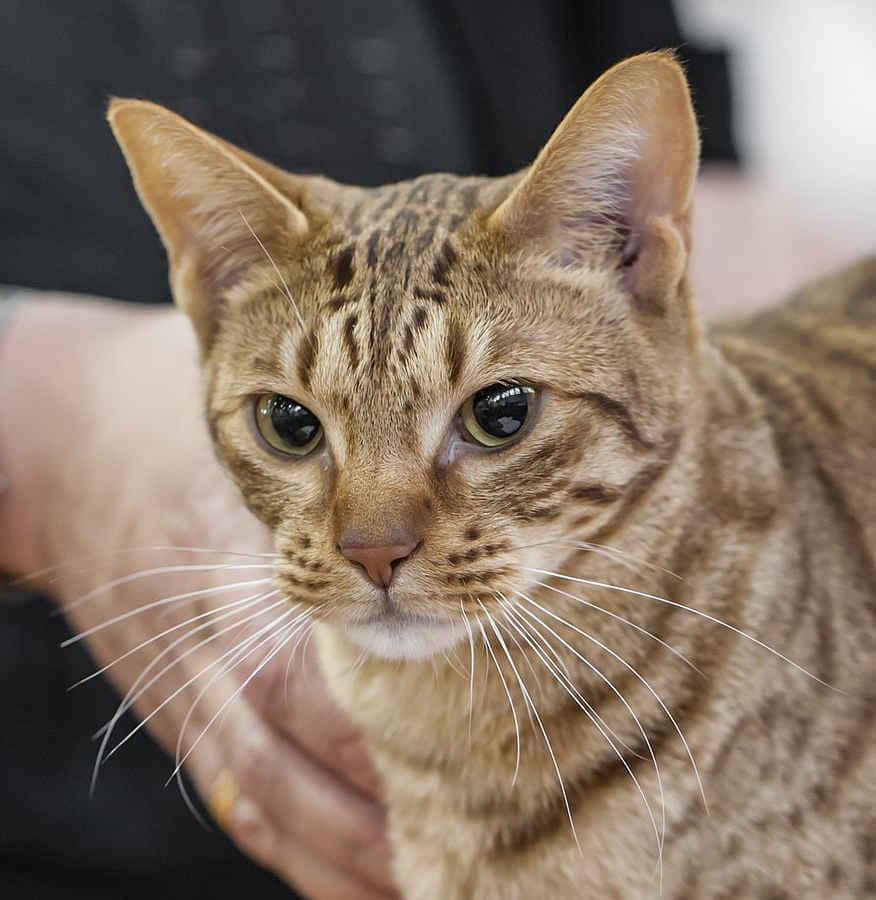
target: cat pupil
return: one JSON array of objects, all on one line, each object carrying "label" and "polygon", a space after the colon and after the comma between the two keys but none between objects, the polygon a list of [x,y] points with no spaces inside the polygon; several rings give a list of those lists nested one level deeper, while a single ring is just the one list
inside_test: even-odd
[{"label": "cat pupil", "polygon": [[477,422],[486,433],[496,438],[506,438],[516,433],[524,424],[529,406],[529,401],[532,389],[517,385],[508,386],[500,385],[493,385],[476,392],[472,406],[474,416]]},{"label": "cat pupil", "polygon": [[288,397],[278,396],[273,401],[271,413],[271,422],[277,434],[290,445],[298,447],[305,447],[315,436],[320,427],[318,419],[306,408]]}]

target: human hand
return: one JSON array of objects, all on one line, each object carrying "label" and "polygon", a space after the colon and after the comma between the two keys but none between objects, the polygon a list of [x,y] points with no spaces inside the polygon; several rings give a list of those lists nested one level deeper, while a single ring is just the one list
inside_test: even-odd
[{"label": "human hand", "polygon": [[[26,304],[0,350],[0,469],[10,477],[10,489],[0,502],[0,567],[19,575],[52,566],[36,580],[54,593],[102,666],[117,661],[106,672],[168,752],[174,753],[185,722],[180,748],[194,782],[233,839],[247,853],[314,900],[369,900],[394,896],[378,782],[356,733],[328,696],[312,649],[300,646],[285,671],[294,640],[305,636],[306,619],[286,633],[291,641],[256,673],[281,631],[297,614],[270,587],[270,540],[262,527],[245,511],[236,492],[215,461],[202,423],[195,344],[186,321],[177,313],[61,299]],[[248,646],[254,653],[226,672],[237,646]],[[232,702],[225,703],[249,679],[246,689]],[[204,551],[131,548],[188,547]]]}]

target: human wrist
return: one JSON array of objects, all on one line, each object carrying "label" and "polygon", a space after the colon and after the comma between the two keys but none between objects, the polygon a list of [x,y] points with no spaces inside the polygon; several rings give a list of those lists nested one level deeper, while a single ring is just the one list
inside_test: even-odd
[{"label": "human wrist", "polygon": [[30,329],[33,306],[12,295],[4,297],[0,337],[0,572],[13,575],[21,575],[34,569],[33,535],[32,508],[28,500],[30,477],[24,474],[23,460],[27,455],[26,445],[30,438],[29,429],[23,429],[22,396],[25,390],[25,372],[19,371],[18,361],[22,346]]}]

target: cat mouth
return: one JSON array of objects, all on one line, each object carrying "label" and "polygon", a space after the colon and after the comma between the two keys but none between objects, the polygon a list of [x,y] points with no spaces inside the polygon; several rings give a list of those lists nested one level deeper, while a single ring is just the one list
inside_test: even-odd
[{"label": "cat mouth", "polygon": [[385,659],[425,659],[454,645],[467,634],[462,622],[443,613],[427,615],[413,612],[401,608],[395,600],[383,591],[383,596],[376,607],[365,616],[347,623],[345,629],[348,637],[363,650]]}]

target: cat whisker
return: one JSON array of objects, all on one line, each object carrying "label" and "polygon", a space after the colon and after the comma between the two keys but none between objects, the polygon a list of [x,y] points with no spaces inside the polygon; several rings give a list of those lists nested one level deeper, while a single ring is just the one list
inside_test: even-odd
[{"label": "cat whisker", "polygon": [[242,210],[238,208],[238,213],[252,236],[262,250],[268,260],[273,268],[279,281],[279,285],[287,297],[295,313],[303,334],[307,337],[307,329],[298,307],[295,301],[290,289],[281,272],[271,255],[246,218]]},{"label": "cat whisker", "polygon": [[[312,628],[308,631],[302,649],[302,657],[306,655],[309,645],[313,637],[314,632]],[[312,613],[313,619],[318,619],[318,610],[314,609]]]},{"label": "cat whisker", "polygon": [[[234,629],[244,626],[254,619],[286,603],[285,597],[275,603],[248,616],[239,622],[235,622],[197,643],[167,665],[138,690],[139,685],[154,665],[176,645],[191,636],[187,634],[176,640],[148,665],[134,683],[125,696],[111,719],[96,735],[104,734],[97,756],[92,777],[91,788],[93,793],[100,766],[169,702],[207,671],[235,653],[240,647],[258,639],[261,634],[275,626],[282,616],[260,628],[257,632],[223,654],[183,684],[146,717],[140,721],[131,733],[107,754],[106,750],[114,728],[125,712],[160,678],[192,653]],[[202,625],[197,630],[207,627]]]},{"label": "cat whisker", "polygon": [[[185,784],[183,777],[182,770],[176,772],[175,778],[179,792],[186,806],[194,817],[205,830],[212,830],[200,814],[191,797]],[[196,704],[202,695],[198,695],[189,711],[189,715]],[[290,656],[291,660],[298,645],[297,640],[292,649]],[[181,734],[185,727],[188,721],[188,715],[182,727]],[[287,662],[286,676],[288,679],[288,664]],[[224,669],[225,672],[229,671],[227,665]]]},{"label": "cat whisker", "polygon": [[[211,629],[216,622],[209,621],[193,628],[173,641],[148,662],[129,689],[112,718],[93,735],[91,739],[96,739],[113,727],[115,723],[127,710],[131,708],[144,693],[164,675],[182,662],[191,654],[233,630],[242,627],[286,602],[285,598],[275,602],[264,608],[251,613],[244,618],[233,622],[196,643],[179,655],[175,657],[138,690],[138,688],[149,673],[178,646],[193,637],[199,632]],[[275,590],[252,598],[253,602],[247,606],[229,613],[222,614],[223,619],[247,610],[252,606],[277,595],[279,591]]]},{"label": "cat whisker", "polygon": [[[278,630],[261,640],[254,646],[241,648],[216,671],[199,691],[190,706],[184,718],[179,731],[176,749],[176,761],[179,762],[180,750],[184,735],[195,709],[208,690],[221,678],[243,663],[263,646],[274,641],[284,641],[287,636],[299,635],[307,627],[310,610],[305,610],[295,616]],[[294,613],[300,604],[293,604],[286,615]],[[223,707],[218,711],[217,716],[222,712]],[[276,626],[276,622],[271,625]]]},{"label": "cat whisker", "polygon": [[82,631],[61,643],[60,647],[65,648],[78,642],[89,636],[138,614],[162,606],[188,599],[207,596],[228,591],[242,589],[271,582],[272,578],[266,578],[215,586],[204,589],[193,591],[154,601],[116,616],[104,622]]},{"label": "cat whisker", "polygon": [[210,670],[221,664],[225,663],[227,657],[239,654],[233,661],[238,663],[245,659],[249,652],[253,652],[273,638],[275,634],[270,634],[266,637],[262,637],[266,630],[273,631],[281,621],[291,614],[293,610],[289,610],[276,618],[253,635],[245,639],[218,658],[210,663],[189,679],[146,716],[121,740],[103,757],[103,763],[108,760],[162,709],[184,690]]},{"label": "cat whisker", "polygon": [[302,632],[299,640],[294,643],[285,666],[284,675],[284,697],[287,708],[289,705],[289,698],[288,694],[290,670],[294,660],[295,655],[303,639],[307,636],[306,632]]},{"label": "cat whisker", "polygon": [[[602,679],[619,699],[634,721],[646,745],[655,773],[661,808],[661,824],[659,829],[649,801],[638,779],[627,761],[612,740],[612,736],[626,749],[634,755],[639,756],[621,740],[568,678],[563,678],[524,633],[524,637],[556,680],[567,692],[590,719],[614,752],[632,780],[645,806],[647,814],[655,833],[658,852],[658,865],[662,872],[662,854],[666,831],[666,809],[665,794],[659,766],[650,740],[644,727],[634,710],[613,683],[595,666],[584,658],[580,657],[590,669]],[[522,618],[516,615],[514,619],[506,615],[507,620],[516,628],[523,628],[523,632],[530,633]],[[536,617],[532,616],[542,627],[551,632],[565,644],[560,637]],[[515,607],[524,610],[520,605],[508,603],[509,607]],[[547,645],[547,639],[540,635]]]},{"label": "cat whisker", "polygon": [[[501,595],[503,601],[502,606],[503,615],[507,618],[513,617],[519,626],[524,628],[530,636],[539,639],[546,650],[557,659],[562,659],[546,637],[539,631],[537,626],[524,620],[516,610],[524,610],[519,604]],[[559,682],[566,686],[586,704],[609,734],[619,744],[631,755],[639,759],[645,759],[649,758],[636,752],[607,724],[575,686],[566,667]],[[596,666],[588,662],[589,668],[612,687],[611,683]],[[624,698],[614,690],[623,704]],[[552,668],[559,668],[552,663]],[[630,711],[635,720],[635,715]]]},{"label": "cat whisker", "polygon": [[579,852],[583,857],[583,851],[580,844],[562,774],[547,732],[527,689],[515,665],[502,635],[488,610],[478,601],[479,605],[484,613],[502,648],[516,678],[525,702],[529,705],[542,734],[555,770],[575,842]]},{"label": "cat whisker", "polygon": [[[492,647],[482,622],[478,620],[478,624],[486,648],[493,661],[509,703],[515,728],[516,748],[516,756],[514,772],[512,777],[511,786],[514,787],[518,778],[521,755],[521,746],[519,722],[515,706],[504,675]],[[477,601],[484,613],[488,615],[480,600]]]},{"label": "cat whisker", "polygon": [[631,554],[627,551],[608,545],[590,542],[584,542],[554,538],[522,545],[516,546],[513,551],[520,551],[537,547],[559,545],[587,551],[606,556],[636,571],[635,566],[637,566],[668,575],[678,580],[683,581],[680,575],[667,568]]},{"label": "cat whisker", "polygon": [[[704,678],[706,674],[686,656],[659,637],[636,623],[622,616],[583,598],[563,592],[565,596],[587,607],[603,613],[608,616],[629,626],[660,644]],[[552,589],[546,582],[536,580],[535,584],[545,588]]]},{"label": "cat whisker", "polygon": [[[236,551],[214,548],[193,547],[184,545],[145,545],[121,548],[117,550],[77,557],[18,576],[8,583],[10,587],[25,586],[28,582],[53,576],[47,580],[48,585],[55,582],[63,573],[73,570],[73,574],[84,574],[95,564],[127,554],[155,552],[169,552],[199,554],[210,554],[224,556],[236,556],[248,558],[275,558],[281,555],[276,553]],[[60,614],[64,609],[58,609],[53,612],[54,615]],[[93,565],[84,566],[86,561]]]},{"label": "cat whisker", "polygon": [[[258,594],[232,602],[192,617],[182,622],[168,628],[156,635],[145,640],[95,671],[69,686],[68,690],[72,690],[97,677],[128,657],[152,643],[195,622],[206,618],[210,619],[209,626],[213,626],[217,622],[233,614],[265,600],[272,594]],[[184,637],[189,637],[199,629],[194,629]]]},{"label": "cat whisker", "polygon": [[219,564],[202,564],[170,565],[143,570],[120,577],[89,591],[75,600],[59,608],[59,612],[65,612],[75,608],[100,595],[111,591],[119,587],[147,577],[179,573],[208,572],[215,572],[227,570],[256,569],[273,569],[273,563],[248,563],[244,564],[226,563]]},{"label": "cat whisker", "polygon": [[[294,635],[295,624],[287,626],[284,634],[278,643],[258,665],[251,674],[246,677],[241,684],[222,705],[209,721],[198,737],[181,758],[177,752],[177,765],[165,785],[175,778],[177,774],[216,720],[230,704],[246,687],[278,652],[280,652]],[[311,614],[308,609],[305,614]]]},{"label": "cat whisker", "polygon": [[[619,662],[639,680],[653,697],[671,722],[683,745],[692,767],[704,808],[708,814],[709,809],[699,771],[692,752],[685,737],[676,720],[662,699],[644,677],[629,663],[618,654],[596,638],[574,625],[555,613],[523,594],[519,594],[526,602],[586,639],[602,649]],[[565,645],[578,656],[578,652],[564,641]],[[560,593],[559,589],[550,588]],[[560,636],[556,635],[558,639],[563,640]],[[521,610],[526,608],[521,606]]]},{"label": "cat whisker", "polygon": [[[546,649],[553,657],[558,668],[562,670],[565,677],[571,681],[571,675],[565,662],[559,654],[545,639],[544,644]],[[516,605],[513,601],[508,599],[504,594],[498,591],[498,596],[503,605],[503,612],[507,611],[515,614],[514,608]]]},{"label": "cat whisker", "polygon": [[[184,783],[181,767],[175,772],[174,777],[181,795],[188,808],[203,827],[208,828],[193,803]],[[189,710],[181,728],[176,749],[176,755],[178,760],[181,740],[195,706],[199,701],[209,685],[196,698]],[[226,674],[234,665],[226,665],[220,674]],[[301,634],[291,650],[293,655],[299,643]],[[287,628],[295,624],[302,616],[298,616]],[[247,653],[240,662],[251,654]]]},{"label": "cat whisker", "polygon": [[655,595],[598,581],[571,576],[540,569],[523,567],[526,571],[600,588],[612,590],[665,604],[685,611],[721,626],[744,638],[765,650],[808,677],[828,688],[839,693],[843,692],[773,648],[752,635],[710,614],[684,604]]},{"label": "cat whisker", "polygon": [[474,638],[472,628],[467,614],[465,610],[462,597],[460,597],[460,610],[465,626],[467,632],[470,650],[469,692],[468,727],[468,735],[469,743],[471,740],[473,710],[474,700],[475,658]]},{"label": "cat whisker", "polygon": [[356,659],[353,664],[348,670],[347,675],[356,675],[361,669],[367,658],[367,652],[363,649],[359,651]]},{"label": "cat whisker", "polygon": [[460,669],[458,659],[452,660],[446,649],[442,650],[442,655],[449,668],[450,668],[458,675],[462,678],[466,679],[467,677],[466,673]]},{"label": "cat whisker", "polygon": [[[541,681],[532,663],[515,636],[509,633],[509,637],[513,641],[527,665],[542,699],[544,698]],[[526,713],[530,723],[530,726],[535,733],[536,725],[533,718],[531,709],[525,704]],[[502,596],[494,594],[494,598],[498,600]]]}]

